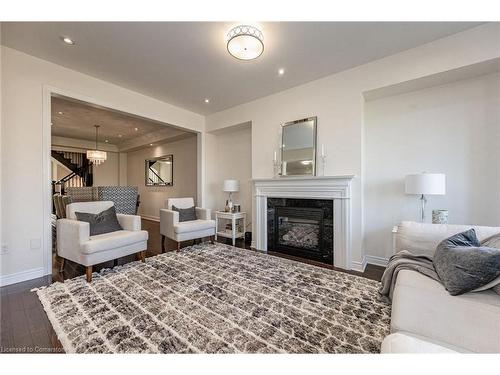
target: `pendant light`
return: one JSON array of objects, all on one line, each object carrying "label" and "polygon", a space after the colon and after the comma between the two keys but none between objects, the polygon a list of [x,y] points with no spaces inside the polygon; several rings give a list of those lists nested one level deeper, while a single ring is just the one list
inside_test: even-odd
[{"label": "pendant light", "polygon": [[100,126],[98,125],[93,125],[96,129],[96,145],[95,150],[87,150],[86,155],[88,160],[94,165],[99,165],[104,162],[107,158],[107,153],[104,151],[99,151],[98,148],[98,130]]}]

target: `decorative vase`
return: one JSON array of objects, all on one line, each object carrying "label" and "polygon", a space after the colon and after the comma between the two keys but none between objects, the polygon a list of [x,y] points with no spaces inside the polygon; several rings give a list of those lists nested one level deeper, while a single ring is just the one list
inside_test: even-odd
[{"label": "decorative vase", "polygon": [[432,213],[432,223],[435,224],[447,224],[448,222],[448,214],[449,214],[448,210],[433,210]]}]

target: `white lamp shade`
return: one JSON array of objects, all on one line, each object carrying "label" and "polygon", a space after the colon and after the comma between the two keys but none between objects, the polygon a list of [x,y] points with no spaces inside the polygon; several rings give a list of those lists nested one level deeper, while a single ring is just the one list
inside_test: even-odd
[{"label": "white lamp shade", "polygon": [[435,173],[423,173],[419,174],[415,174],[407,175],[405,179],[405,190],[406,194],[427,195],[444,195],[446,192],[446,179],[445,174]]},{"label": "white lamp shade", "polygon": [[239,181],[237,180],[224,180],[223,189],[224,192],[238,192],[239,190]]}]

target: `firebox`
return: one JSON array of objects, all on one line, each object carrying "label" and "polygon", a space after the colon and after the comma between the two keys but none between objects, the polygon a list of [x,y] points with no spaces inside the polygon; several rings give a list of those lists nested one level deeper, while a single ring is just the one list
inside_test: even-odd
[{"label": "firebox", "polygon": [[268,199],[268,250],[322,262],[329,264],[333,264],[333,204],[331,200],[302,199],[274,198]]}]

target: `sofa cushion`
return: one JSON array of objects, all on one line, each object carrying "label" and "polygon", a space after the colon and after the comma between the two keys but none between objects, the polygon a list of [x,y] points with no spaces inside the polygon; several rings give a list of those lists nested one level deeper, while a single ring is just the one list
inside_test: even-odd
[{"label": "sofa cushion", "polygon": [[410,353],[453,353],[462,352],[461,349],[440,343],[436,343],[429,341],[425,338],[407,333],[399,332],[386,336],[383,341],[381,347],[381,353],[385,354]]},{"label": "sofa cushion", "polygon": [[103,211],[96,214],[92,213],[84,212],[75,212],[78,221],[82,221],[90,223],[90,234],[91,236],[118,231],[123,229],[119,223],[114,206],[112,206],[107,209]]},{"label": "sofa cushion", "polygon": [[180,222],[176,225],[174,225],[174,232],[178,234],[199,231],[208,229],[215,228],[215,221],[213,220],[193,220],[191,221]]},{"label": "sofa cushion", "polygon": [[89,240],[81,245],[82,252],[88,254],[109,250],[128,245],[143,241],[147,241],[148,237],[148,232],[143,230],[137,231],[120,230],[113,232],[92,236],[91,236]]},{"label": "sofa cushion", "polygon": [[439,244],[436,251],[434,259],[434,266],[441,280],[448,291],[452,295],[457,295],[462,294],[483,286],[489,283],[500,276],[500,249],[496,249],[487,247],[481,247],[480,243],[475,234],[474,228],[457,234],[446,239]]},{"label": "sofa cushion", "polygon": [[475,293],[468,293],[458,296],[452,296],[447,292],[442,284],[414,271],[402,270],[398,275],[393,297],[391,319],[391,332],[407,332],[427,338],[431,341],[440,342],[465,349],[472,352],[483,353],[500,353],[500,297],[491,290]]},{"label": "sofa cushion", "polygon": [[409,221],[404,221],[397,226],[397,232],[394,237],[394,253],[405,250],[417,255],[424,255],[433,257],[438,244],[443,240],[455,234],[474,228],[478,239],[482,241],[489,237],[500,233],[500,227],[486,227],[486,226],[437,224],[413,222]]},{"label": "sofa cushion", "polygon": [[192,221],[197,219],[195,207],[193,206],[186,208],[177,208],[174,204],[172,207],[173,212],[174,211],[179,212],[179,222]]}]

